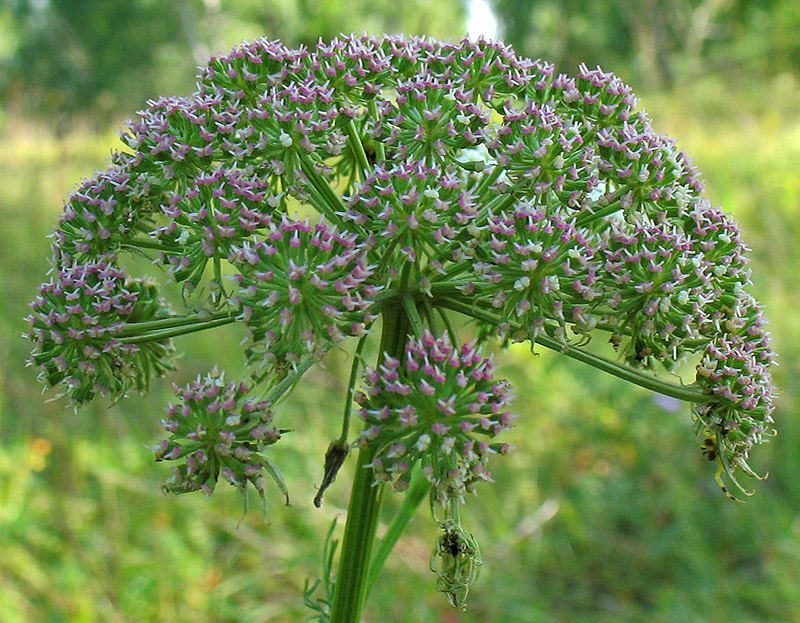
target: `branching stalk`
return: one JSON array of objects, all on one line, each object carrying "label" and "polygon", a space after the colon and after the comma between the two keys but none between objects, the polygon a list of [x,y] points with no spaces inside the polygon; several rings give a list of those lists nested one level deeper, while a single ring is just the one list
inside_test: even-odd
[{"label": "branching stalk", "polygon": [[213,320],[190,324],[169,329],[152,331],[128,337],[121,338],[120,341],[125,344],[138,344],[153,341],[158,341],[201,331],[216,327],[227,325],[235,321],[235,316],[226,316]]},{"label": "branching stalk", "polygon": [[[695,403],[702,403],[711,401],[713,397],[695,388],[668,382],[640,371],[624,366],[598,355],[586,351],[579,347],[563,343],[548,336],[540,334],[533,340],[538,344],[599,369],[649,390],[684,401]],[[500,320],[492,314],[482,309],[451,299],[438,299],[439,305],[470,317],[496,325],[500,325]]]}]

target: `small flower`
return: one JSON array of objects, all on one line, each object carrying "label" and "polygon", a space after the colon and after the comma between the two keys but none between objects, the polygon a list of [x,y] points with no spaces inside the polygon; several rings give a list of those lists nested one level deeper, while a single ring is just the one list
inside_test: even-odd
[{"label": "small flower", "polygon": [[288,505],[288,495],[280,474],[270,459],[264,456],[265,449],[280,439],[281,433],[272,422],[273,416],[270,403],[247,397],[251,387],[242,382],[225,382],[224,374],[214,368],[209,374],[183,387],[174,386],[178,402],[170,405],[162,424],[169,436],[153,448],[157,460],[181,460],[180,465],[174,467],[172,475],[164,484],[164,491],[176,494],[200,490],[210,497],[220,478],[242,491],[251,483],[266,505],[265,474],[271,476],[285,495]]},{"label": "small flower", "polygon": [[435,496],[440,499],[460,499],[480,481],[492,479],[486,465],[491,454],[508,452],[508,445],[488,442],[479,437],[491,439],[511,427],[516,417],[507,408],[512,397],[510,384],[494,380],[494,366],[491,360],[482,358],[474,344],[466,344],[456,351],[447,335],[437,338],[426,331],[421,338],[408,340],[403,361],[387,356],[377,369],[368,369],[365,374],[367,386],[360,399],[362,405],[360,415],[365,424],[359,443],[377,447],[372,466],[377,481],[391,481],[396,489],[405,489],[413,465],[421,461],[425,476],[433,484]]}]

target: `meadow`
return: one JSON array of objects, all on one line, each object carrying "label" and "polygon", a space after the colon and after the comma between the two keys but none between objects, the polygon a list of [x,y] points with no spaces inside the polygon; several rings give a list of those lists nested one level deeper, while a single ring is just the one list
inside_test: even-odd
[{"label": "meadow", "polygon": [[[468,504],[465,520],[482,546],[484,565],[466,613],[455,612],[435,590],[428,566],[436,526],[422,511],[393,552],[370,600],[366,621],[555,623],[787,622],[800,620],[800,424],[800,324],[796,272],[800,266],[800,85],[787,74],[762,85],[735,85],[713,79],[644,101],[657,129],[676,138],[704,173],[710,198],[739,219],[752,250],[753,291],[766,307],[780,364],[775,379],[781,391],[776,416],[779,435],[753,453],[756,470],[771,475],[743,505],[724,498],[692,436],[688,406],[667,401],[553,353],[511,349],[500,361],[519,394],[514,405],[521,418],[508,440],[517,450],[493,471],[496,482]],[[149,449],[160,437],[159,415],[171,394],[171,382],[184,383],[216,362],[233,373],[243,367],[234,347],[241,335],[234,327],[178,341],[181,371],[157,383],[149,397],[133,396],[112,407],[97,403],[77,413],[60,401],[45,401],[31,369],[22,367],[30,347],[22,337],[27,304],[47,271],[48,238],[65,195],[76,182],[102,166],[117,137],[76,130],[57,138],[30,127],[8,124],[0,141],[0,447],[0,623],[257,623],[307,620],[301,597],[305,580],[319,577],[324,536],[333,519],[344,516],[352,459],[318,510],[312,504],[326,446],[336,436],[349,353],[336,353],[325,368],[312,371],[280,411],[293,432],[270,452],[288,480],[293,506],[285,507],[274,488],[266,523],[257,511],[244,515],[236,492],[220,490],[208,501],[199,494],[169,498],[159,491],[168,470],[155,462]],[[386,517],[399,505],[399,496],[390,496]]]}]

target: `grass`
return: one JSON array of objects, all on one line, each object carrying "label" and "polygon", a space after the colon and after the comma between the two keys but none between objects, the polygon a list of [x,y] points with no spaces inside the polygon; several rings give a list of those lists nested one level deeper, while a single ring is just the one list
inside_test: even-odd
[{"label": "grass", "polygon": [[[511,437],[518,450],[492,469],[497,482],[469,504],[465,521],[481,544],[485,563],[466,614],[455,613],[433,589],[433,576],[427,569],[435,530],[422,512],[392,555],[367,609],[367,621],[647,622],[800,621],[800,523],[797,516],[800,499],[800,425],[795,417],[800,369],[800,320],[794,300],[800,229],[800,120],[793,112],[800,90],[785,81],[763,86],[773,97],[723,91],[723,84],[700,84],[675,96],[646,99],[657,129],[677,137],[705,174],[712,201],[721,203],[741,221],[753,251],[754,290],[766,304],[780,358],[777,380],[783,391],[777,415],[780,436],[755,453],[754,464],[771,475],[746,505],[733,504],[717,490],[711,469],[692,440],[687,408],[658,404],[650,394],[548,352],[533,358],[523,349],[504,356],[505,372],[519,390],[516,407],[522,416]],[[170,396],[169,382],[158,382],[149,398],[134,397],[111,409],[96,404],[76,415],[57,402],[44,402],[31,370],[21,369],[28,347],[21,338],[26,305],[46,271],[47,239],[66,191],[81,177],[102,166],[114,137],[74,134],[61,139],[22,133],[5,137],[0,167],[0,278],[4,292],[0,306],[0,623],[276,622],[305,620],[301,597],[304,579],[318,575],[323,537],[333,518],[343,516],[353,465],[350,461],[318,511],[311,504],[327,444],[336,434],[348,363],[341,355],[313,374],[283,407],[281,424],[294,429],[272,454],[287,477],[294,506],[283,507],[276,489],[266,525],[255,511],[243,517],[239,497],[223,490],[211,497],[164,497],[158,487],[167,474],[146,449],[158,439],[158,415]],[[227,328],[210,337],[180,342],[182,370],[172,380],[183,382],[206,369],[212,359],[234,372],[242,366],[236,351],[218,345],[239,340],[235,329]],[[390,498],[386,521],[400,501]]]}]

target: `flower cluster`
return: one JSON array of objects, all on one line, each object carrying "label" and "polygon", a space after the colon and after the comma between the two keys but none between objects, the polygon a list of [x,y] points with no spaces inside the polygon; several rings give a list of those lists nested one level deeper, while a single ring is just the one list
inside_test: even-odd
[{"label": "flower cluster", "polygon": [[346,336],[363,336],[373,319],[370,308],[379,289],[368,282],[374,270],[366,261],[366,249],[358,246],[353,235],[341,232],[321,221],[315,226],[306,221],[294,221],[284,217],[280,223],[270,228],[266,241],[234,248],[228,259],[240,272],[232,277],[240,289],[232,301],[249,331],[249,359],[262,365],[283,367],[287,364],[296,365],[306,353],[320,360],[327,350]]},{"label": "flower cluster", "polygon": [[265,230],[272,222],[270,207],[278,204],[275,195],[269,193],[269,183],[248,171],[216,167],[206,173],[198,175],[195,180],[196,187],[181,194],[170,191],[160,209],[169,221],[152,231],[152,237],[161,247],[160,258],[176,281],[186,281],[190,284],[198,284],[210,258],[225,257],[243,238]]},{"label": "flower cluster", "polygon": [[511,398],[511,387],[506,381],[494,381],[494,366],[491,360],[483,358],[474,344],[465,344],[459,349],[454,348],[446,334],[436,338],[428,331],[419,338],[408,340],[403,360],[386,355],[380,367],[365,371],[367,387],[358,399],[362,406],[360,415],[365,424],[358,443],[375,446],[375,457],[371,465],[378,481],[393,482],[395,489],[403,490],[407,487],[411,469],[419,460],[426,478],[432,483],[437,499],[460,499],[480,481],[491,479],[486,464],[491,454],[508,452],[508,445],[481,440],[478,435],[490,439],[510,428],[516,417],[507,409]]},{"label": "flower cluster", "polygon": [[[746,292],[750,282],[745,248],[734,220],[705,200],[699,172],[669,138],[657,133],[629,87],[613,74],[581,66],[574,78],[557,72],[551,64],[519,58],[503,43],[465,40],[446,42],[423,38],[350,36],[296,50],[262,38],[210,59],[193,94],[152,100],[121,136],[127,149],[113,155],[110,167],[86,181],[69,197],[55,233],[52,262],[58,275],[34,303],[34,358],[49,385],[62,384],[78,403],[103,390],[117,395],[168,369],[166,337],[240,320],[249,332],[243,343],[248,363],[265,368],[263,378],[286,375],[305,359],[318,361],[344,337],[366,335],[375,317],[388,309],[423,309],[425,318],[409,318],[412,351],[393,353],[369,376],[363,442],[378,447],[376,473],[403,488],[408,466],[421,460],[439,489],[456,498],[482,472],[488,447],[472,439],[469,405],[484,405],[472,392],[502,411],[506,386],[471,377],[462,355],[434,359],[451,346],[429,336],[434,311],[455,310],[474,319],[482,336],[498,335],[502,341],[527,340],[576,349],[599,334],[618,348],[624,373],[650,379],[657,368],[672,370],[688,356],[701,359],[691,391],[699,398],[696,417],[702,444],[712,440],[723,468],[744,468],[750,447],[772,428],[773,394],[769,337],[757,305]],[[145,254],[192,295],[187,315],[173,319],[157,304],[156,286],[118,278],[88,276],[88,292],[62,283],[104,271],[123,253]],[[458,426],[435,402],[452,398],[458,405]],[[221,277],[231,275],[236,287],[226,292]],[[481,411],[493,434],[499,421]],[[447,396],[425,394],[445,383]]]},{"label": "flower cluster", "polygon": [[247,398],[250,387],[242,382],[225,383],[224,374],[214,369],[207,375],[183,387],[174,387],[178,402],[168,406],[166,418],[161,421],[169,436],[153,448],[157,460],[182,460],[164,486],[164,491],[175,494],[200,490],[207,495],[212,494],[220,477],[242,491],[251,483],[261,498],[265,500],[265,472],[275,479],[281,489],[285,490],[282,479],[271,461],[263,455],[265,448],[278,440],[282,434],[272,423],[273,414],[269,402]]},{"label": "flower cluster", "polygon": [[[598,321],[586,310],[599,296],[595,251],[587,235],[578,230],[573,223],[558,215],[548,217],[544,211],[529,202],[519,202],[510,214],[502,213],[490,216],[487,228],[490,235],[488,247],[482,250],[488,261],[474,263],[474,272],[484,284],[480,292],[491,292],[491,306],[501,310],[504,318],[502,329],[508,331],[513,329],[515,337],[534,337],[545,328],[546,320],[556,320],[561,328],[559,334],[563,337],[566,323],[576,324],[586,331],[594,328]],[[469,292],[475,291],[474,282],[463,287]]]},{"label": "flower cluster", "polygon": [[146,233],[152,224],[149,213],[153,210],[151,193],[153,189],[152,183],[145,176],[133,175],[126,164],[113,164],[108,170],[96,173],[92,178],[83,181],[76,190],[71,193],[65,204],[58,226],[53,235],[53,264],[68,265],[78,261],[95,261],[118,251],[123,244],[137,233]]},{"label": "flower cluster", "polygon": [[415,263],[425,258],[441,267],[442,259],[449,259],[446,249],[459,239],[472,240],[478,232],[475,222],[479,214],[475,198],[465,180],[454,171],[446,171],[436,166],[429,166],[420,161],[401,162],[391,167],[376,166],[372,174],[347,198],[348,210],[343,217],[348,222],[366,231],[371,238],[381,241],[383,245],[393,250],[396,260],[392,264],[399,264],[405,261]]},{"label": "flower cluster", "polygon": [[454,87],[452,80],[436,74],[427,74],[400,81],[396,85],[396,98],[394,102],[384,101],[379,111],[379,116],[370,135],[374,139],[383,143],[392,161],[415,161],[425,165],[442,165],[455,161],[460,150],[474,147],[482,143],[490,117],[488,109],[476,102],[474,94],[459,87]]},{"label": "flower cluster", "polygon": [[[457,508],[480,480],[489,480],[488,457],[509,450],[494,438],[512,425],[510,384],[494,380],[494,366],[473,343],[455,344],[457,313],[476,325],[480,336],[542,344],[649,388],[694,402],[694,426],[704,452],[735,485],[737,469],[755,477],[747,462],[752,447],[773,431],[772,349],[760,307],[748,292],[750,274],[737,223],[705,199],[699,173],[671,139],[657,133],[628,86],[612,74],[582,66],[575,77],[557,73],[551,64],[519,58],[503,43],[364,36],[343,37],[298,50],[262,38],[210,59],[191,95],[152,100],[122,134],[125,150],[113,154],[109,168],[85,181],[70,195],[53,236],[53,279],[42,285],[29,318],[33,360],[43,381],[82,405],[100,392],[119,397],[132,388],[145,390],[152,376],[172,369],[170,338],[240,320],[248,332],[241,344],[253,378],[270,386],[264,400],[248,398],[248,384],[226,381],[217,370],[180,389],[163,422],[169,437],[153,449],[158,460],[180,460],[163,489],[175,493],[201,490],[210,496],[221,477],[244,492],[251,483],[265,503],[265,474],[286,494],[282,477],[263,451],[282,436],[272,421],[274,403],[345,337],[367,337],[377,316],[382,316],[382,353],[356,400],[364,426],[357,439],[363,456],[354,491],[389,482],[412,503],[428,485],[411,474],[415,465],[431,485],[432,511],[441,531],[430,563],[440,589],[461,609],[482,562],[476,541],[461,525]],[[126,253],[147,257],[178,285],[186,313],[175,315],[163,303],[152,280],[129,279],[116,263]],[[317,504],[350,448],[346,432],[331,445]],[[659,369],[673,370],[689,356],[698,361],[694,383],[681,385],[655,377]],[[378,496],[365,496],[363,513],[351,513],[355,533],[367,533]],[[618,351],[618,363],[582,346],[599,335]],[[353,396],[364,340],[357,347],[348,395]],[[345,540],[342,569],[357,563],[352,542]],[[435,336],[438,313],[449,332]]]},{"label": "flower cluster", "polygon": [[724,319],[725,331],[706,346],[697,370],[698,385],[719,398],[695,407],[696,426],[705,446],[714,448],[714,454],[719,457],[725,471],[735,482],[734,469],[741,468],[750,475],[754,475],[746,463],[752,445],[762,442],[763,435],[771,433],[773,420],[772,380],[770,367],[774,359],[769,333],[764,329],[765,322],[759,306],[751,296],[743,293]]},{"label": "flower cluster", "polygon": [[78,405],[88,402],[98,393],[120,398],[132,387],[145,392],[153,375],[162,375],[173,368],[171,357],[173,348],[169,339],[157,340],[140,345],[125,342],[126,328],[132,324],[151,321],[169,316],[170,312],[163,301],[159,299],[153,284],[145,280],[128,279],[123,271],[109,259],[62,268],[50,281],[40,285],[39,294],[31,304],[33,313],[27,317],[31,329],[27,335],[35,343],[30,362],[40,369],[40,379],[49,387],[61,386],[62,392]]},{"label": "flower cluster", "polygon": [[590,207],[593,192],[600,184],[599,172],[596,165],[596,147],[582,135],[587,130],[580,122],[558,113],[550,106],[534,101],[528,101],[522,110],[512,103],[506,103],[503,112],[503,126],[496,129],[487,144],[487,152],[503,170],[511,189],[524,189],[538,199],[538,203],[577,210]]}]

